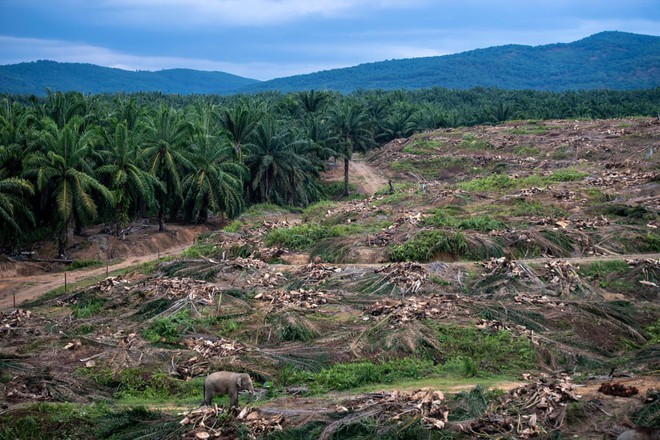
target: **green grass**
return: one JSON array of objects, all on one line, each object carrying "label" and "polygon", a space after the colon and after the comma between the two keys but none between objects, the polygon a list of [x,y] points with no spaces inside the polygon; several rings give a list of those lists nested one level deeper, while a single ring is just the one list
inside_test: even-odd
[{"label": "green grass", "polygon": [[283,370],[280,379],[285,386],[290,384],[301,383],[309,384],[318,392],[333,390],[342,390],[351,389],[371,384],[393,383],[395,381],[403,379],[411,379],[418,380],[428,376],[436,371],[436,368],[431,360],[422,360],[412,357],[375,363],[368,361],[336,364],[328,368],[324,368],[318,372],[299,371],[289,368]]},{"label": "green grass", "polygon": [[181,437],[173,434],[181,429],[178,417],[148,410],[144,406],[124,408],[109,405],[104,402],[90,404],[54,403],[40,403],[22,406],[0,416],[0,439],[19,439],[23,440],[60,439],[95,440],[110,439],[115,440],[171,438]]},{"label": "green grass", "polygon": [[240,231],[244,224],[243,222],[237,219],[235,220],[234,220],[228,225],[223,228],[223,231],[232,233],[236,233]]},{"label": "green grass", "polygon": [[491,150],[494,148],[492,144],[486,140],[478,137],[476,135],[469,133],[463,135],[463,140],[458,144],[457,148],[460,149],[476,150],[480,151],[485,150]]},{"label": "green grass", "polygon": [[483,232],[489,232],[495,230],[500,230],[506,228],[506,224],[487,215],[470,216],[466,215],[455,214],[457,207],[448,206],[431,211],[432,216],[426,219],[424,223],[428,226],[443,227],[449,227],[457,229],[468,229]]},{"label": "green grass", "polygon": [[191,316],[189,311],[186,309],[166,317],[156,319],[143,331],[143,335],[146,340],[153,342],[158,342],[175,343],[186,333],[194,330],[195,326],[195,322]]},{"label": "green grass", "polygon": [[394,162],[389,165],[391,169],[398,172],[409,172],[427,179],[448,178],[452,178],[456,174],[466,172],[472,165],[472,160],[465,158],[458,158],[449,156],[431,157],[416,159],[405,159]]},{"label": "green grass", "polygon": [[514,153],[518,156],[529,157],[536,157],[540,155],[540,149],[536,147],[530,146],[520,145],[522,146],[517,147],[514,149]]},{"label": "green grass", "polygon": [[270,231],[265,237],[264,241],[267,246],[280,246],[295,250],[303,250],[308,248],[321,240],[336,237],[344,237],[364,232],[368,229],[362,225],[354,224],[326,226],[314,223],[306,223],[308,224],[297,225],[287,228],[281,228]]},{"label": "green grass", "polygon": [[438,149],[441,145],[441,143],[437,141],[433,141],[429,139],[416,139],[409,143],[403,148],[402,152],[404,153],[418,155],[422,156],[426,156],[438,154]]},{"label": "green grass", "polygon": [[526,337],[515,337],[507,331],[501,331],[493,333],[485,333],[474,327],[464,327],[435,323],[438,334],[438,341],[447,360],[445,364],[449,363],[450,372],[457,370],[464,378],[482,371],[493,374],[513,374],[535,368],[536,356],[532,344]]},{"label": "green grass", "polygon": [[546,134],[549,130],[548,126],[540,125],[526,125],[521,127],[517,127],[510,129],[506,130],[507,133],[518,135],[539,135]]},{"label": "green grass", "polygon": [[479,259],[502,256],[503,250],[499,245],[470,239],[460,232],[437,230],[422,230],[402,244],[389,246],[387,254],[390,261],[401,262],[408,261],[427,262],[438,256],[444,255],[456,258]]},{"label": "green grass", "polygon": [[535,175],[519,178],[515,178],[505,174],[498,174],[459,183],[458,187],[463,190],[476,192],[485,191],[493,191],[512,190],[530,187],[538,187],[543,188],[558,182],[579,181],[589,174],[569,168],[554,171],[548,176]]}]

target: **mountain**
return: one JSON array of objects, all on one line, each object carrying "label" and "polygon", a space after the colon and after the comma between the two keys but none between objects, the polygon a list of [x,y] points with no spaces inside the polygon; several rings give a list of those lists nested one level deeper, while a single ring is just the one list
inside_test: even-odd
[{"label": "mountain", "polygon": [[660,37],[613,31],[599,33],[575,42],[535,46],[509,45],[479,49],[451,55],[385,61],[282,78],[262,82],[225,73],[178,69],[155,71],[129,71],[86,64],[62,63],[43,61],[0,66],[0,93],[45,94],[46,88],[63,91],[76,90],[88,93],[154,91],[179,94],[220,94],[251,93],[263,91],[334,90],[346,93],[360,89],[417,89],[437,86],[454,89],[466,89],[480,86],[504,89],[529,89],[555,91],[586,89],[604,89],[627,90],[660,87]]},{"label": "mountain", "polygon": [[260,82],[259,81],[221,72],[211,72],[186,69],[173,69],[157,71],[131,71],[88,64],[70,63],[62,63],[51,61],[38,61],[11,65],[0,66],[0,93],[45,95],[47,87],[59,91],[80,91],[86,93],[157,91],[169,94],[230,94],[242,87]]},{"label": "mountain", "polygon": [[536,46],[510,45],[474,50],[457,54],[442,56],[384,61],[261,82],[244,88],[243,92],[274,90],[283,92],[313,89],[324,89],[348,92],[360,89],[417,89],[437,86],[454,89],[465,89],[480,86],[508,89],[529,89],[555,91],[586,89],[614,89],[621,90],[655,88],[660,86],[660,37],[612,31],[596,34],[573,43]]}]

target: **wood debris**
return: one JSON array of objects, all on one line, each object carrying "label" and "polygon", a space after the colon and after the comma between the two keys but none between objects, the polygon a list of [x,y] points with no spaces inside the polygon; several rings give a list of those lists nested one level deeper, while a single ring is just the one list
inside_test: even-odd
[{"label": "wood debris", "polygon": [[182,379],[187,381],[193,378],[207,374],[209,369],[209,362],[199,358],[198,355],[183,361],[175,361],[176,356],[173,356],[171,362],[171,367],[170,371],[172,375],[180,377]]},{"label": "wood debris", "polygon": [[620,172],[612,171],[606,171],[598,173],[594,173],[594,176],[588,177],[585,180],[589,186],[604,187],[614,186],[623,187],[642,184],[649,181],[657,180],[658,176],[655,172],[637,172],[630,169],[627,169]]},{"label": "wood debris", "polygon": [[[33,319],[34,315],[31,311],[23,309],[16,309],[9,312],[0,312],[0,337],[7,336],[11,334],[15,330],[19,328],[26,327],[27,322]],[[40,335],[40,330],[36,328],[28,328],[28,333],[35,335]]]},{"label": "wood debris", "polygon": [[222,357],[233,356],[249,350],[247,346],[238,341],[234,341],[223,338],[218,339],[213,341],[208,339],[200,338],[196,338],[192,339],[187,339],[183,341],[183,344],[190,349],[200,354],[203,358],[207,359],[213,357]]},{"label": "wood debris", "polygon": [[132,289],[128,286],[124,285],[129,282],[121,274],[116,277],[109,277],[99,282],[94,285],[94,289],[103,292],[108,292],[112,290],[116,286],[122,285],[125,291]]},{"label": "wood debris", "polygon": [[260,409],[251,407],[244,407],[238,414],[232,409],[220,408],[216,405],[212,407],[203,407],[181,414],[185,417],[179,422],[186,430],[181,439],[197,440],[202,439],[211,439],[234,440],[240,438],[256,439],[261,438],[274,431],[283,431],[284,415],[266,416],[262,415]]},{"label": "wood debris", "polygon": [[601,384],[598,391],[604,394],[609,395],[623,397],[630,397],[639,393],[639,391],[636,387],[632,386],[627,386],[621,383],[606,382]]},{"label": "wood debris", "polygon": [[341,413],[344,408],[354,412],[358,412],[368,410],[375,413],[380,420],[387,421],[396,421],[400,423],[407,422],[411,419],[419,418],[427,429],[442,430],[447,422],[449,411],[444,402],[444,394],[440,391],[425,389],[411,391],[403,391],[397,390],[390,392],[369,393],[358,398],[343,402],[336,410]]},{"label": "wood debris", "polygon": [[248,286],[260,286],[268,288],[274,288],[286,281],[286,277],[282,274],[278,272],[266,272],[262,274],[255,274],[245,282]]},{"label": "wood debris", "polygon": [[573,391],[574,389],[570,376],[562,375],[554,378],[541,378],[536,383],[522,386],[515,389],[498,399],[498,403],[494,410],[476,420],[458,425],[461,430],[477,437],[510,437],[524,439],[535,438],[550,430],[555,430],[562,426],[568,403],[577,401],[582,397]]},{"label": "wood debris", "polygon": [[482,331],[488,333],[496,333],[505,330],[518,337],[523,336],[529,338],[533,344],[538,345],[538,341],[534,337],[534,332],[523,325],[508,325],[500,321],[494,320],[486,320],[480,318],[475,326]]},{"label": "wood debris", "polygon": [[454,301],[446,296],[435,295],[425,298],[409,297],[398,300],[390,298],[385,298],[369,306],[364,310],[363,315],[364,319],[370,316],[379,317],[386,317],[390,319],[390,328],[403,325],[414,320],[435,319],[441,319],[450,316],[450,311],[454,310]]},{"label": "wood debris", "polygon": [[417,293],[427,278],[428,274],[426,270],[421,264],[413,262],[405,262],[401,263],[392,263],[375,270],[375,273],[382,273],[386,281],[399,287],[403,295],[410,293],[414,294]]},{"label": "wood debris", "polygon": [[263,292],[256,295],[253,299],[269,302],[273,305],[279,308],[292,307],[297,307],[305,309],[315,309],[322,305],[327,304],[330,299],[334,299],[335,296],[323,291],[300,288],[289,291],[277,290],[270,292]]},{"label": "wood debris", "polygon": [[545,306],[556,307],[565,307],[565,303],[555,300],[557,299],[550,298],[546,295],[537,295],[517,294],[514,298],[515,302],[523,304],[536,304]]},{"label": "wood debris", "polygon": [[498,275],[503,275],[510,278],[527,278],[530,276],[523,266],[507,257],[502,257],[498,258],[491,258],[488,260],[483,260],[478,263],[490,272],[482,274],[483,277]]},{"label": "wood debris", "polygon": [[559,260],[555,260],[544,264],[548,272],[547,278],[550,284],[558,286],[561,294],[568,294],[577,290],[577,288],[583,285],[582,281],[578,273],[579,271],[579,266],[571,264],[570,262]]},{"label": "wood debris", "polygon": [[207,282],[188,278],[180,278],[176,277],[168,278],[163,277],[161,278],[155,278],[147,281],[139,288],[151,296],[160,297],[164,297],[168,299],[176,299],[185,298],[207,304],[212,303],[218,290],[215,286]]},{"label": "wood debris", "polygon": [[315,284],[313,285],[321,284],[333,275],[342,271],[342,269],[337,267],[316,263],[311,263],[299,269],[298,276],[304,277],[303,282],[306,284]]}]

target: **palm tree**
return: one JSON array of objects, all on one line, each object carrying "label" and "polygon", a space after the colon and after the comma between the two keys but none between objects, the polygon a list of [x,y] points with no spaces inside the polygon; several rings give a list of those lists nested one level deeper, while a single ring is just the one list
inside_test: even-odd
[{"label": "palm tree", "polygon": [[23,231],[22,227],[27,223],[34,226],[35,222],[27,197],[34,194],[33,186],[29,182],[24,179],[16,177],[6,177],[5,172],[0,170],[0,243],[5,244],[10,243],[15,245]]},{"label": "palm tree", "polygon": [[0,107],[0,170],[4,170],[6,177],[17,177],[22,175],[23,169],[23,162],[27,155],[32,152],[34,144],[35,130],[38,122],[33,112],[15,102],[10,102],[8,98],[4,98]]},{"label": "palm tree", "polygon": [[304,91],[300,92],[296,95],[299,107],[303,116],[303,117],[318,114],[325,106],[329,102],[330,96],[328,92],[317,92],[314,90],[309,91]]},{"label": "palm tree", "polygon": [[97,132],[92,129],[82,130],[80,119],[74,118],[61,128],[51,119],[45,119],[45,129],[40,134],[40,141],[47,152],[38,152],[31,155],[26,161],[27,175],[35,179],[37,189],[43,192],[54,208],[59,227],[58,244],[59,257],[64,257],[67,245],[72,236],[76,217],[80,220],[86,218],[95,218],[98,211],[92,192],[101,197],[102,201],[112,204],[114,200],[112,193],[94,177],[92,156],[94,143],[97,139]]},{"label": "palm tree", "polygon": [[373,139],[372,134],[369,128],[369,117],[365,110],[358,104],[345,101],[336,106],[332,112],[332,119],[334,135],[335,151],[344,159],[344,195],[349,196],[349,163],[352,158],[353,151],[366,151],[373,143]]},{"label": "palm tree", "polygon": [[224,109],[221,113],[220,121],[221,125],[226,131],[230,139],[237,158],[241,164],[244,160],[242,150],[243,144],[248,141],[249,137],[253,133],[257,126],[262,113],[261,109],[250,108],[247,102],[243,102],[231,109]]},{"label": "palm tree", "polygon": [[246,164],[249,168],[252,179],[250,187],[254,197],[259,202],[284,202],[290,194],[274,191],[278,188],[281,189],[291,185],[295,186],[295,180],[292,184],[290,178],[294,179],[299,170],[303,158],[297,153],[296,145],[305,141],[297,140],[292,131],[273,120],[269,119],[263,121],[257,128],[253,136],[252,141],[248,146],[249,153],[246,159]]},{"label": "palm tree", "polygon": [[186,221],[197,223],[206,220],[208,211],[226,213],[231,217],[239,213],[244,206],[243,195],[243,180],[249,177],[246,169],[242,164],[233,162],[233,148],[225,139],[217,135],[218,131],[215,125],[215,111],[213,107],[205,106],[199,112],[199,120],[195,127],[191,160],[193,165],[192,170],[184,179],[182,183],[184,199],[184,206]]},{"label": "palm tree", "polygon": [[108,186],[113,193],[115,200],[115,232],[118,238],[121,234],[121,230],[127,226],[129,219],[129,210],[134,203],[139,200],[151,205],[155,204],[155,188],[163,187],[161,182],[152,174],[142,167],[143,163],[140,156],[140,151],[135,138],[129,131],[125,123],[121,122],[115,128],[114,137],[107,132],[103,133],[105,149],[101,152],[105,164],[97,169],[97,173],[102,176],[107,176]]},{"label": "palm tree", "polygon": [[158,218],[159,222],[159,231],[165,231],[164,219],[168,200],[172,208],[172,213],[176,211],[183,203],[180,172],[182,167],[192,167],[184,148],[191,144],[191,125],[181,119],[175,109],[162,105],[157,113],[148,117],[142,127],[144,149],[141,156],[147,161],[149,171],[164,184],[156,190],[159,206]]}]

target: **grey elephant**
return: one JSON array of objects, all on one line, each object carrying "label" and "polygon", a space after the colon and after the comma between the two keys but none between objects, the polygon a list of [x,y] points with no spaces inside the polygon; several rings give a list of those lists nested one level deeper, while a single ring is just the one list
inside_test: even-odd
[{"label": "grey elephant", "polygon": [[204,389],[204,400],[203,405],[210,405],[214,396],[228,394],[230,397],[230,407],[238,406],[238,395],[239,391],[247,390],[254,396],[254,388],[249,374],[245,373],[238,373],[223,371],[210,374],[205,380]]}]

